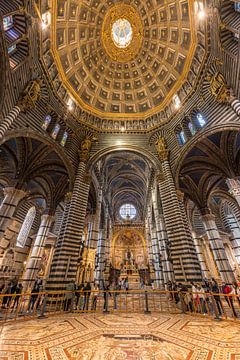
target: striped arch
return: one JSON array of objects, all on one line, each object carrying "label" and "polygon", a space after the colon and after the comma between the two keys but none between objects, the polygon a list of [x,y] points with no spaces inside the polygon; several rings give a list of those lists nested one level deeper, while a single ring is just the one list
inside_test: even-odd
[{"label": "striped arch", "polygon": [[75,175],[75,170],[73,167],[71,162],[67,157],[65,153],[64,149],[62,149],[60,145],[50,138],[45,138],[47,137],[35,131],[28,128],[22,128],[20,129],[15,129],[9,130],[2,140],[0,140],[0,146],[9,140],[15,138],[23,137],[34,139],[39,141],[45,144],[51,148],[59,157],[62,161],[67,170],[68,175],[69,179],[69,186],[70,192],[73,187]]}]

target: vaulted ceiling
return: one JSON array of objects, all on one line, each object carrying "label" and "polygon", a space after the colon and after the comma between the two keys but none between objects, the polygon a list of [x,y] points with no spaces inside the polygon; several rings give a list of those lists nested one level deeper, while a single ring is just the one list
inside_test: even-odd
[{"label": "vaulted ceiling", "polygon": [[181,190],[201,208],[206,207],[211,193],[216,187],[223,189],[228,190],[225,180],[240,177],[240,133],[235,131],[221,131],[213,134],[202,140],[193,147],[186,156],[183,162],[180,173],[179,182]]},{"label": "vaulted ceiling", "polygon": [[11,186],[29,191],[33,197],[44,199],[47,207],[54,209],[63,198],[69,187],[68,173],[62,161],[54,150],[49,146],[35,139],[19,137],[20,138],[14,138],[1,145],[0,150],[0,187]]},{"label": "vaulted ceiling", "polygon": [[142,221],[143,217],[143,213],[145,205],[148,186],[151,172],[150,167],[147,161],[139,155],[125,151],[120,154],[116,153],[108,156],[104,159],[103,166],[101,171],[104,175],[106,192],[111,209],[113,209],[113,215],[116,220],[120,220],[119,215],[119,210],[122,204],[130,204],[134,205],[137,211],[137,215],[136,220]]},{"label": "vaulted ceiling", "polygon": [[[132,0],[128,1],[104,0],[85,0],[77,2],[73,0],[51,0],[51,13],[52,17],[50,29],[44,29],[42,33],[42,49],[43,59],[52,83],[61,100],[70,105],[73,111],[80,119],[97,127],[101,124],[100,118],[110,120],[109,128],[116,129],[111,120],[127,119],[128,121],[140,120],[139,126],[143,128],[152,116],[157,115],[157,122],[150,122],[150,126],[166,122],[176,110],[174,97],[177,93],[182,103],[195,87],[205,60],[206,50],[205,22],[200,24],[195,13],[193,0],[168,1],[158,0]],[[126,48],[120,48],[114,41],[113,26],[120,19],[128,20],[132,36]],[[81,111],[85,111],[89,115],[84,115]]]}]

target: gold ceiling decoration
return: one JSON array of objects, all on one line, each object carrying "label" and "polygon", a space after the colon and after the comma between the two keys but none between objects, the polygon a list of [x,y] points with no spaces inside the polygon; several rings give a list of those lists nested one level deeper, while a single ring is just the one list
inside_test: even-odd
[{"label": "gold ceiling decoration", "polygon": [[[105,16],[102,27],[102,33],[101,35],[104,48],[111,59],[118,62],[122,63],[126,63],[132,60],[139,52],[141,48],[143,39],[143,27],[141,19],[137,11],[133,6],[123,3],[117,3],[108,10]],[[121,48],[115,45],[112,33],[114,24],[120,19],[124,19],[128,21],[132,29],[132,37],[130,43],[125,47]]]},{"label": "gold ceiling decoration", "polygon": [[[207,40],[205,23],[199,24],[194,13],[194,0],[161,0],[157,1],[141,0],[125,0],[121,1],[113,0],[51,0],[51,20],[50,31],[43,30],[42,34],[41,49],[42,57],[52,83],[60,99],[67,103],[69,95],[76,105],[75,116],[82,116],[80,109],[91,115],[82,118],[83,122],[106,129],[117,129],[121,127],[121,121],[126,122],[126,128],[139,128],[144,126],[146,120],[150,127],[158,125],[172,116],[176,111],[173,98],[176,93],[182,103],[189,97],[197,83],[206,58],[207,50]],[[113,33],[118,20],[125,20],[126,27],[124,28],[126,39],[120,45],[115,41],[119,33]]]}]

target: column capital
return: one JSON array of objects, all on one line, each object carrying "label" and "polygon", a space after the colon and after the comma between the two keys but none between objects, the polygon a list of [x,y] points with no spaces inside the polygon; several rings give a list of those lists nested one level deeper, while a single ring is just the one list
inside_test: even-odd
[{"label": "column capital", "polygon": [[176,191],[177,197],[180,202],[183,202],[184,200],[185,195],[184,192],[180,191],[182,190],[176,189]]},{"label": "column capital", "polygon": [[72,192],[67,192],[69,193],[66,193],[64,197],[64,201],[65,203],[69,203],[71,200],[72,196]]},{"label": "column capital", "polygon": [[159,184],[161,182],[164,181],[165,178],[163,173],[162,172],[158,172],[160,173],[156,174],[156,179]]},{"label": "column capital", "polygon": [[83,182],[86,184],[90,185],[91,183],[92,177],[90,173],[85,173],[83,177]]},{"label": "column capital", "polygon": [[166,141],[164,137],[160,137],[156,140],[155,145],[156,149],[160,160],[161,162],[168,161],[169,155],[169,148],[168,150]]},{"label": "column capital", "polygon": [[214,214],[210,213],[204,213],[206,214],[202,214],[202,220],[205,221],[215,221],[215,217],[216,218]]},{"label": "column capital", "polygon": [[97,141],[98,139],[94,136],[87,136],[81,143],[79,153],[80,162],[82,162],[86,163],[88,160],[90,156],[91,146],[92,148],[92,143]]},{"label": "column capital", "polygon": [[20,200],[26,196],[27,194],[27,192],[23,191],[23,190],[12,187],[5,187],[3,190],[4,196],[10,195],[11,196],[15,198],[15,199],[19,199]]},{"label": "column capital", "polygon": [[209,73],[208,72],[206,79],[209,83],[210,87],[210,91],[211,93],[219,103],[230,103],[232,97],[231,94],[231,90],[229,86],[228,87],[227,82],[223,74],[219,71],[213,74]]},{"label": "column capital", "polygon": [[37,101],[40,100],[41,96],[41,90],[42,80],[38,79],[30,81],[30,82],[25,89],[19,99],[17,105],[21,110],[22,111],[26,111],[32,109],[36,106]]},{"label": "column capital", "polygon": [[53,222],[55,220],[55,216],[53,215],[47,214],[45,213],[41,215],[41,222]]}]

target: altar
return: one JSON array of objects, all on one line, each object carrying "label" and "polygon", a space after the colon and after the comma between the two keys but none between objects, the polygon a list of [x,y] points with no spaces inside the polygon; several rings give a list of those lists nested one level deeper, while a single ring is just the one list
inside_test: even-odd
[{"label": "altar", "polygon": [[111,250],[111,255],[112,263],[114,268],[120,270],[120,279],[128,278],[129,288],[132,289],[140,289],[140,273],[141,269],[146,268],[148,262],[147,260],[145,244],[143,235],[139,231],[131,229],[125,229],[118,233],[115,238],[113,242],[113,246]]}]

